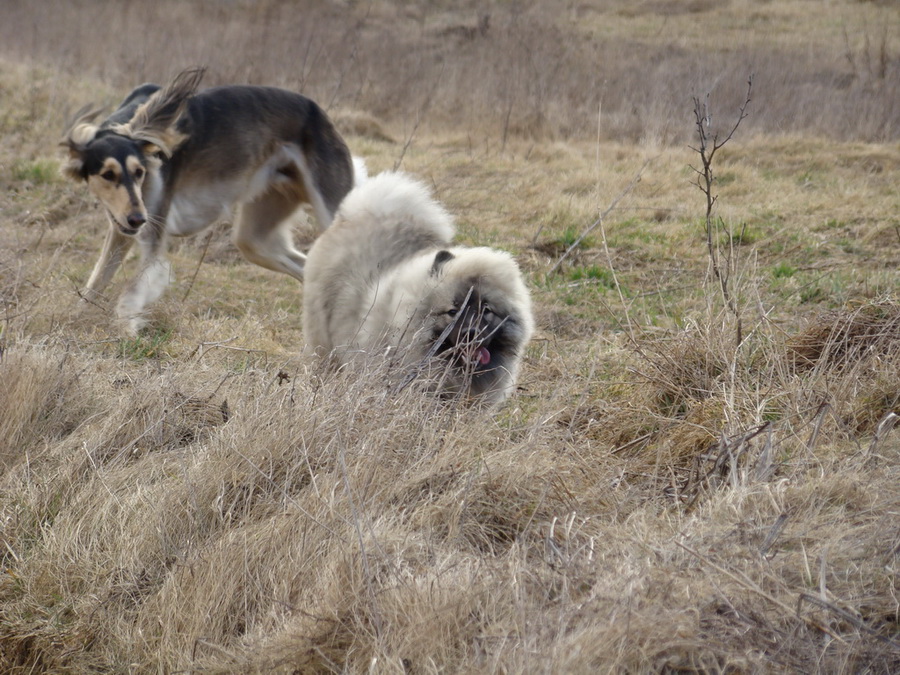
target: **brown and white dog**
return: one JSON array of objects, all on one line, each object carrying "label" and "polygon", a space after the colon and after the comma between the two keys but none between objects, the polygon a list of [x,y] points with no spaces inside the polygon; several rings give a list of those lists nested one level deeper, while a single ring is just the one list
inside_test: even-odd
[{"label": "brown and white dog", "polygon": [[354,163],[348,148],[322,109],[313,101],[297,93],[270,87],[230,85],[197,91],[204,70],[194,69],[182,72],[166,88],[147,83],[134,89],[111,115],[100,124],[92,123],[100,111],[81,110],[70,126],[62,143],[69,151],[63,174],[84,183],[106,208],[110,227],[103,248],[86,286],[85,299],[96,299],[112,278],[135,240],[142,256],[139,270],[118,301],[116,313],[133,335],[144,325],[143,309],[162,294],[171,276],[166,254],[168,236],[191,236],[221,220],[229,220],[237,206],[233,232],[234,242],[249,261],[302,280],[306,258],[292,243],[289,218],[302,203],[310,204],[321,229],[328,228],[339,205],[354,183]]}]

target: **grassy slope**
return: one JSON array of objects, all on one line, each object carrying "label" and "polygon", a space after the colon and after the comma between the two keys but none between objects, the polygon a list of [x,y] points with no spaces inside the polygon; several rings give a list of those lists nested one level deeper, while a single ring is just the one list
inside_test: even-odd
[{"label": "grassy slope", "polygon": [[[735,350],[735,326],[708,278],[701,193],[691,183],[697,158],[684,144],[657,141],[689,136],[689,108],[664,121],[642,107],[636,143],[614,139],[633,122],[605,102],[599,131],[569,133],[539,117],[552,107],[523,93],[521,118],[477,125],[477,108],[421,108],[422,126],[407,109],[389,116],[368,90],[333,109],[354,149],[375,171],[401,165],[428,180],[457,219],[462,241],[512,249],[529,276],[540,324],[515,398],[493,417],[441,407],[413,392],[385,392],[382,373],[328,377],[301,350],[298,284],[240,261],[223,232],[180,245],[173,254],[178,279],[153,313],[154,329],[138,340],[119,339],[106,306],[80,306],[77,298],[106,226],[91,198],[55,175],[55,143],[66,109],[119,97],[135,77],[126,69],[73,78],[47,42],[48,64],[0,60],[0,123],[6,144],[0,152],[0,384],[0,669],[12,672],[325,670],[392,672],[661,670],[667,668],[752,671],[892,672],[900,665],[897,594],[900,435],[878,424],[900,410],[898,148],[895,131],[888,142],[836,141],[811,128],[778,135],[778,89],[761,85],[748,121],[716,160],[722,244],[735,232],[733,284],[748,338]],[[779,2],[729,14],[703,2],[610,5],[603,14],[581,7],[558,13],[557,29],[639,44],[663,43],[676,61],[696,53],[706,35],[743,49],[794,48],[788,27],[810,16],[810,2]],[[375,3],[358,35],[415,27],[427,50],[477,24],[477,10],[426,12],[412,3],[399,13]],[[842,40],[840,19],[858,6],[836,3],[814,13],[813,49]],[[207,17],[259,36],[282,15],[276,2],[248,22],[240,7]],[[626,188],[648,159],[635,188],[559,269],[548,274],[566,247]],[[863,14],[872,25],[896,26],[895,15],[867,2]],[[869,44],[848,36],[848,53],[877,55],[878,29]],[[723,89],[716,115],[724,121],[737,109]],[[745,74],[736,63],[726,72],[739,96]],[[164,73],[199,55],[168,55]],[[455,89],[446,83],[432,98],[452,102]],[[508,17],[497,4],[491,24],[500,31]],[[19,56],[36,57],[23,29]],[[112,5],[98,3],[97,20],[109,20]],[[370,53],[371,79],[378,82],[378,52]],[[555,73],[535,70],[535,82],[549,84]],[[429,88],[405,70],[412,92]],[[250,74],[277,83],[276,70]],[[225,54],[214,77],[230,72]]]}]

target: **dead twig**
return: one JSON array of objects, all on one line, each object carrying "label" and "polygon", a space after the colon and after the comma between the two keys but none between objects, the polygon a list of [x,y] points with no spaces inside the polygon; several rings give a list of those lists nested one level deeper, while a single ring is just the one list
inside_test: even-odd
[{"label": "dead twig", "polygon": [[713,275],[718,282],[725,304],[735,317],[737,323],[736,334],[736,345],[740,346],[743,341],[741,314],[729,285],[734,263],[734,234],[728,229],[730,252],[724,266],[719,258],[718,244],[714,239],[714,212],[718,196],[713,193],[713,186],[716,180],[712,166],[714,158],[719,149],[729,142],[741,123],[749,115],[746,111],[751,99],[753,77],[751,73],[748,81],[745,99],[739,110],[738,118],[723,140],[719,141],[719,133],[714,133],[710,138],[711,114],[709,108],[709,93],[702,104],[698,97],[693,97],[695,122],[697,129],[699,146],[690,148],[700,155],[702,169],[691,168],[697,175],[696,185],[704,193],[706,201],[705,225],[708,254]]},{"label": "dead twig", "polygon": [[[737,485],[740,479],[739,462],[749,449],[749,441],[761,434],[772,425],[768,421],[756,427],[730,439],[723,435],[719,443],[710,447],[708,452],[696,457],[690,476],[680,492],[683,496],[692,492],[692,496],[686,508],[691,508],[699,496],[703,485],[710,483],[712,478],[717,475],[725,477],[729,480],[731,485]],[[701,477],[701,464],[712,459],[714,465]]]},{"label": "dead twig", "polygon": [[817,411],[815,425],[807,443],[807,450],[813,453],[821,427],[824,421],[825,414],[830,410],[830,405],[826,402],[822,402]]},{"label": "dead twig", "polygon": [[444,68],[442,65],[440,72],[436,78],[432,87],[426,96],[423,104],[416,112],[416,121],[410,133],[407,137],[403,147],[398,157],[393,166],[393,171],[398,171],[408,150],[414,139],[422,120],[423,114],[428,111],[434,96],[442,79]]},{"label": "dead twig", "polygon": [[869,457],[873,454],[877,446],[890,432],[900,418],[895,412],[888,412],[882,417],[877,426],[871,443],[866,453]]},{"label": "dead twig", "polygon": [[788,519],[788,513],[781,513],[778,517],[770,529],[760,548],[759,553],[762,558],[766,558],[769,550],[776,541]]},{"label": "dead twig", "polygon": [[212,238],[214,234],[215,229],[210,229],[207,235],[203,250],[194,272],[189,282],[186,290],[182,298],[182,302],[186,301],[192,289],[199,272],[201,266],[205,259]]},{"label": "dead twig", "polygon": [[207,350],[217,348],[253,354],[262,354],[264,357],[264,362],[267,363],[268,353],[264,350],[245,348],[232,346],[228,344],[239,338],[236,336],[225,340],[210,342],[202,342],[197,345],[187,358],[191,359],[196,353],[198,362],[205,355]]},{"label": "dead twig", "polygon": [[92,305],[106,312],[106,308],[101,305],[84,294],[74,281],[72,283],[75,292],[78,296],[80,300],[84,302]]}]

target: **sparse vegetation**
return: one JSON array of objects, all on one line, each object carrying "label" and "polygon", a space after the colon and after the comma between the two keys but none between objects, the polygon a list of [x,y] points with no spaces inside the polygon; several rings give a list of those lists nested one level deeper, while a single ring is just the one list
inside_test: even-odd
[{"label": "sparse vegetation", "polygon": [[[895,673],[900,667],[897,570],[900,565],[900,349],[898,25],[891,3],[788,0],[742,4],[705,1],[570,3],[333,3],[182,1],[139,3],[9,0],[0,11],[0,584],[0,671],[9,673],[178,672],[524,672]],[[492,416],[444,405],[414,390],[388,391],[382,372],[330,372],[301,348],[300,284],[240,260],[224,228],[174,247],[175,282],[153,311],[151,330],[133,341],[120,338],[108,298],[90,304],[79,297],[107,224],[85,191],[56,178],[57,144],[68,112],[92,101],[112,105],[133,86],[199,63],[209,65],[209,83],[252,82],[297,88],[323,102],[372,173],[397,165],[427,180],[460,221],[464,242],[508,248],[529,276],[540,331],[528,349],[517,395]],[[697,194],[691,97],[710,92],[715,124],[732,125],[753,71],[752,113],[716,158],[712,242],[736,256],[728,281],[743,325],[739,341],[720,283],[710,276],[705,206]],[[309,245],[314,228],[298,218],[297,241]]]},{"label": "sparse vegetation", "polygon": [[789,278],[796,274],[797,270],[796,268],[788,263],[782,262],[775,266],[772,271],[774,278]]},{"label": "sparse vegetation", "polygon": [[161,348],[171,338],[172,332],[170,328],[163,330],[157,330],[149,335],[141,335],[134,338],[122,338],[118,343],[117,353],[120,358],[125,358],[137,361],[156,358],[161,358],[164,354]]},{"label": "sparse vegetation", "polygon": [[18,161],[13,164],[11,173],[13,180],[38,184],[49,183],[57,180],[59,173],[59,163],[50,159],[39,159],[32,161]]}]

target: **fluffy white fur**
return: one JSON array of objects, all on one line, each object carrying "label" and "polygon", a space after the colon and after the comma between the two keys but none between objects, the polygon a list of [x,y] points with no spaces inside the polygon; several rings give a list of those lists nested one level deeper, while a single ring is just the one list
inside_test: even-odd
[{"label": "fluffy white fur", "polygon": [[[320,236],[308,254],[304,287],[304,331],[307,343],[321,353],[332,353],[339,362],[346,362],[361,354],[394,354],[403,366],[429,372],[441,393],[470,395],[498,403],[512,392],[525,346],[533,331],[530,297],[516,263],[508,253],[484,247],[472,248],[450,245],[454,235],[453,219],[431,196],[426,187],[403,173],[385,172],[367,180],[346,195],[330,228]],[[465,316],[469,325],[464,337],[460,336],[456,315]]]}]

